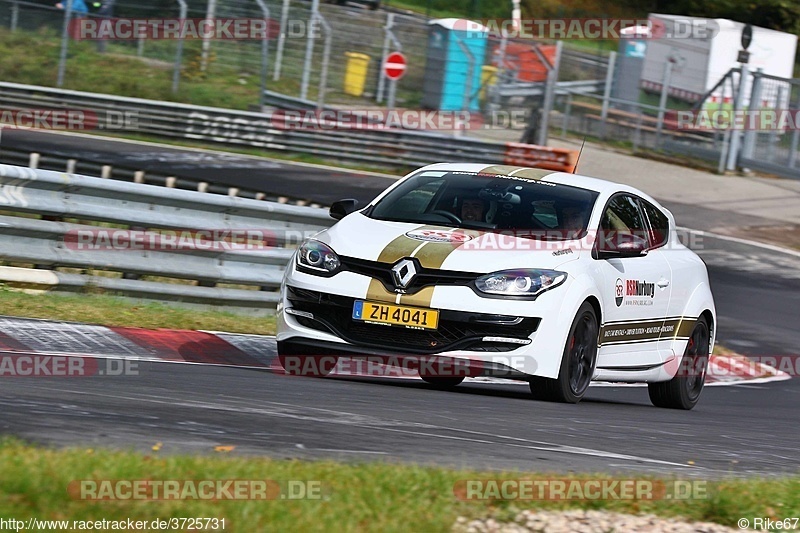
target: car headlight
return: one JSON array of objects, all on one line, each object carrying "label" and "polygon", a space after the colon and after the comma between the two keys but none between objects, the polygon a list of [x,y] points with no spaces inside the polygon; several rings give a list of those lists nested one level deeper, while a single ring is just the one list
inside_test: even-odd
[{"label": "car headlight", "polygon": [[543,292],[558,286],[566,280],[568,274],[560,271],[541,269],[521,269],[517,270],[507,270],[496,272],[482,276],[476,279],[475,286],[478,291],[486,294],[500,296],[535,297]]},{"label": "car headlight", "polygon": [[336,253],[328,245],[316,240],[307,240],[300,246],[296,255],[296,263],[299,270],[308,273],[325,276],[329,276],[334,274],[339,270],[341,263]]}]

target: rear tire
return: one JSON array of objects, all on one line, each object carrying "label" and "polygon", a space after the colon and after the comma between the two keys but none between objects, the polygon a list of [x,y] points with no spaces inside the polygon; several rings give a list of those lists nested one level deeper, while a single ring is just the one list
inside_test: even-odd
[{"label": "rear tire", "polygon": [[535,377],[530,380],[530,387],[533,399],[565,403],[578,403],[586,393],[593,375],[597,357],[597,350],[599,330],[597,317],[593,306],[588,302],[584,302],[579,309],[573,322],[565,345],[558,377],[554,379],[539,377]]},{"label": "rear tire", "polygon": [[693,330],[689,340],[677,374],[669,381],[648,384],[649,397],[653,405],[657,407],[687,410],[691,410],[697,403],[703,388],[709,356],[710,332],[706,317],[700,317]]},{"label": "rear tire", "polygon": [[453,388],[457,386],[463,382],[464,377],[444,377],[424,376],[420,376],[425,382],[429,384],[438,389],[448,389]]}]

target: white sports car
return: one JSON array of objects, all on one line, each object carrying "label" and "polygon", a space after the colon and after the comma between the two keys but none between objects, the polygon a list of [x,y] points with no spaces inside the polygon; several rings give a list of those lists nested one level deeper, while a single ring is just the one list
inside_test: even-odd
[{"label": "white sports car", "polygon": [[359,211],[355,199],[336,202],[329,210],[338,223],[301,244],[287,269],[278,310],[278,354],[287,372],[313,360],[320,375],[329,372],[339,357],[358,358],[382,357],[391,364],[415,362],[423,379],[440,387],[456,386],[467,376],[494,376],[528,381],[535,398],[576,403],[583,397],[591,381],[646,382],[654,406],[691,409],[699,399],[715,334],[715,308],[704,262],[678,241],[673,216],[649,196],[634,188],[594,178],[539,169],[479,164],[434,164],[408,174]]}]

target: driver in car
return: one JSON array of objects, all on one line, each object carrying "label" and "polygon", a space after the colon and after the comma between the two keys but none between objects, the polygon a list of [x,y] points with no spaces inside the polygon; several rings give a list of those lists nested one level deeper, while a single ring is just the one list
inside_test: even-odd
[{"label": "driver in car", "polygon": [[561,207],[559,215],[559,224],[560,228],[564,233],[566,238],[574,238],[583,230],[585,222],[584,219],[584,206],[577,204],[568,204]]},{"label": "driver in car", "polygon": [[464,221],[473,221],[484,222],[484,212],[485,208],[483,200],[477,199],[466,199],[462,201],[461,212],[461,219]]}]

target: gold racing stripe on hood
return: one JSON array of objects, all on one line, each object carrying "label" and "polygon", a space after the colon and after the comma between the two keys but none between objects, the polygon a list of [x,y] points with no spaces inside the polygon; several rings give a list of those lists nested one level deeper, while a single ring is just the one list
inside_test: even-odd
[{"label": "gold racing stripe on hood", "polygon": [[485,174],[508,175],[536,180],[544,178],[545,176],[558,172],[552,170],[521,167],[506,165],[492,165],[480,170],[480,173]]},{"label": "gold racing stripe on hood", "polygon": [[[406,257],[415,257],[423,268],[434,269],[439,269],[447,257],[463,243],[459,242],[437,242],[425,241],[409,238],[404,233],[393,240],[379,254],[378,261],[390,265]],[[430,307],[434,287],[426,287],[413,294],[404,294],[387,291],[383,284],[378,279],[371,279],[368,287],[366,299],[376,301],[425,307]],[[429,229],[443,231],[441,227],[435,226],[421,226],[414,231]]]},{"label": "gold racing stripe on hood", "polygon": [[[406,237],[405,233],[400,235],[393,240],[381,251],[377,260],[380,262],[392,264],[405,257],[409,257],[416,248],[424,242]],[[416,229],[425,229],[423,227]]]}]

